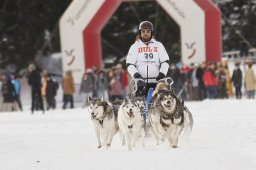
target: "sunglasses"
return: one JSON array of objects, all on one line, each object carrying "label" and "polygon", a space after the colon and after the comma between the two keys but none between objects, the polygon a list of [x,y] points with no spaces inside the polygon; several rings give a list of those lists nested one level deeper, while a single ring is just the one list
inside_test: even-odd
[{"label": "sunglasses", "polygon": [[151,33],[151,30],[141,30],[142,33]]}]

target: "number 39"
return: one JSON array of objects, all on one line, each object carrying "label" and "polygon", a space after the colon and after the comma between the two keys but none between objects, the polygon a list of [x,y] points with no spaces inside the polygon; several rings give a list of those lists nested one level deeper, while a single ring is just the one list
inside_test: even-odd
[{"label": "number 39", "polygon": [[144,53],[146,59],[149,59],[147,58],[152,59],[153,58],[153,54],[151,53]]}]

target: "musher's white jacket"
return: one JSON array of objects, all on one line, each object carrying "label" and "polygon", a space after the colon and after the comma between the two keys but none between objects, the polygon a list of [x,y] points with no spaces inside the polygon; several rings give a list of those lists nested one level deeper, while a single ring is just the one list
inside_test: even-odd
[{"label": "musher's white jacket", "polygon": [[[127,57],[126,62],[128,71],[133,78],[134,74],[138,72],[143,78],[156,78],[159,74],[159,72],[161,72],[165,75],[166,75],[169,67],[168,60],[169,62],[169,57],[164,47],[161,42],[156,41],[155,39],[151,39],[148,45],[144,44],[139,38],[130,48]],[[150,80],[147,82],[157,82],[154,80]]]}]

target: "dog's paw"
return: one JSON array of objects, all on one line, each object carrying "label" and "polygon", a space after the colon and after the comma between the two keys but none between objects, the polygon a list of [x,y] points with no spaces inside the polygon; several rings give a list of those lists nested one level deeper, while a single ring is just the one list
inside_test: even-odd
[{"label": "dog's paw", "polygon": [[177,145],[172,145],[172,148],[177,148]]},{"label": "dog's paw", "polygon": [[101,148],[103,146],[100,145],[96,148]]},{"label": "dog's paw", "polygon": [[111,145],[109,142],[106,146],[106,148],[109,148]]}]

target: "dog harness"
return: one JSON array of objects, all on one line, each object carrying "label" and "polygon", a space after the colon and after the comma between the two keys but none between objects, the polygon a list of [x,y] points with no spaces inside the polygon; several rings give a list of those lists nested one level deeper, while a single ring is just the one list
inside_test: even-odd
[{"label": "dog harness", "polygon": [[[168,125],[164,123],[162,119],[169,120],[167,119],[171,119],[172,124],[177,124],[175,123],[174,123],[174,119],[178,119],[181,118],[180,122],[176,125],[182,125],[184,122],[184,111],[185,109],[183,105],[179,102],[178,102],[176,106],[175,110],[173,114],[166,114],[168,113],[164,112],[164,109],[160,104],[159,108],[160,106],[160,124],[161,122],[162,126],[166,126],[169,127],[170,125],[167,126]],[[177,98],[176,100],[178,100]]]},{"label": "dog harness", "polygon": [[97,120],[102,127],[103,129],[103,122],[106,117],[107,117],[107,114],[104,114],[101,118],[103,119],[97,118],[91,118]]}]

